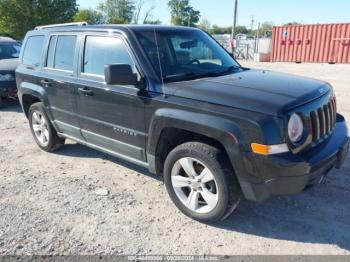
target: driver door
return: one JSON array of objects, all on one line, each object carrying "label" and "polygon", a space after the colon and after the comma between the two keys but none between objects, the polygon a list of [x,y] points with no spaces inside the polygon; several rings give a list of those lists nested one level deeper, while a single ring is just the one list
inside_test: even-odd
[{"label": "driver door", "polygon": [[102,35],[85,35],[82,42],[81,63],[80,70],[76,87],[78,91],[77,105],[80,118],[80,122],[81,132],[88,144],[128,160],[133,160],[142,164],[146,162],[145,147],[144,100],[139,95],[139,90],[136,86],[113,85],[106,85],[104,75],[104,66],[110,64],[129,64],[137,72],[134,60],[129,48],[125,41],[120,36]]}]

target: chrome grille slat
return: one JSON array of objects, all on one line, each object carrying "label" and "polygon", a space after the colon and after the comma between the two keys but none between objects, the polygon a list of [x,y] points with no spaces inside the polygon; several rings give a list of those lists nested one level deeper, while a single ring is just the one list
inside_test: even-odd
[{"label": "chrome grille slat", "polygon": [[317,110],[310,113],[312,123],[313,137],[313,141],[316,141],[320,139],[320,123],[318,114]]},{"label": "chrome grille slat", "polygon": [[330,126],[331,128],[329,129],[333,130],[334,124],[334,113],[333,109],[332,102],[330,102],[329,101],[328,106],[330,113]]},{"label": "chrome grille slat", "polygon": [[333,108],[334,117],[334,121],[333,125],[335,128],[336,123],[337,111],[335,99],[332,99],[331,101]]},{"label": "chrome grille slat", "polygon": [[329,110],[328,105],[324,105],[324,110],[326,122],[326,135],[328,135],[330,133],[331,129],[330,113]]},{"label": "chrome grille slat", "polygon": [[320,135],[321,137],[325,136],[326,127],[325,116],[323,108],[319,108],[318,111],[319,118],[320,124]]}]

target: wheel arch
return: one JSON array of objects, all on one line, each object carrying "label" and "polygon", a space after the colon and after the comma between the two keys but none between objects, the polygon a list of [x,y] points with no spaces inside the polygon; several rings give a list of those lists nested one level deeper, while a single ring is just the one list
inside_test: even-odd
[{"label": "wheel arch", "polygon": [[[244,139],[241,131],[238,125],[232,121],[224,118],[198,113],[175,109],[158,109],[152,120],[149,131],[149,137],[147,147],[147,152],[151,171],[158,174],[163,172],[164,159],[171,149],[182,143],[194,140],[210,144],[224,150],[239,181],[239,172],[234,162],[239,161],[241,157],[241,148],[244,143]],[[164,144],[168,146],[164,151]],[[161,155],[165,152],[166,155]]]},{"label": "wheel arch", "polygon": [[46,107],[47,103],[46,93],[43,87],[30,83],[21,83],[21,86],[19,90],[19,98],[23,111],[28,118],[28,115],[29,109],[31,105],[37,102],[42,102]]},{"label": "wheel arch", "polygon": [[[159,143],[163,140],[162,134],[169,140],[175,144],[179,141],[179,137],[185,136],[182,143],[196,140],[185,139],[187,136],[193,139],[193,133],[206,141],[201,141],[207,143],[208,141],[216,143],[214,145],[223,148],[229,160],[235,176],[238,181],[244,196],[249,199],[252,194],[251,189],[251,177],[249,174],[256,168],[250,156],[247,142],[239,125],[235,123],[231,120],[216,116],[192,112],[176,109],[160,109],[155,112],[149,128],[147,148],[147,157],[149,165],[149,170],[153,173],[162,174],[164,163],[162,163],[162,153],[159,149]],[[172,133],[163,133],[168,130],[176,131]],[[170,151],[165,153],[164,159]]]}]

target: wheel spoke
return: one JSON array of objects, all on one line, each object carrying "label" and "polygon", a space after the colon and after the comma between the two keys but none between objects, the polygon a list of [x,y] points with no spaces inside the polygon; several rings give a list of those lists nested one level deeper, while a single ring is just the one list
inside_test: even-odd
[{"label": "wheel spoke", "polygon": [[49,133],[47,129],[45,127],[43,134],[44,132],[44,135],[47,142],[49,139]]},{"label": "wheel spoke", "polygon": [[33,124],[33,128],[34,132],[38,132],[42,130],[41,129],[40,125],[36,124]]},{"label": "wheel spoke", "polygon": [[209,169],[210,168],[205,168],[201,173],[199,177],[200,180],[201,178],[202,183],[206,183],[210,181],[214,180],[214,176],[213,175]]},{"label": "wheel spoke", "polygon": [[172,176],[172,183],[174,187],[182,188],[183,187],[188,187],[189,185],[189,180],[190,182],[189,178],[183,177],[179,175],[174,175],[176,176]]},{"label": "wheel spoke", "polygon": [[218,198],[217,194],[214,194],[207,189],[208,188],[203,188],[201,192],[201,194],[206,203],[212,208],[214,208],[216,206],[218,199]]},{"label": "wheel spoke", "polygon": [[180,163],[182,167],[188,176],[196,176],[196,172],[195,172],[193,164],[193,160],[189,158],[183,158],[179,160]]},{"label": "wheel spoke", "polygon": [[44,144],[45,142],[45,137],[43,132],[41,132],[39,138],[40,142]]},{"label": "wheel spoke", "polygon": [[33,118],[37,124],[40,124],[41,122],[41,120],[39,116],[35,111],[33,114]]},{"label": "wheel spoke", "polygon": [[191,190],[191,191],[186,201],[186,206],[190,209],[194,211],[198,208],[198,199],[199,193],[197,191]]},{"label": "wheel spoke", "polygon": [[44,117],[42,115],[41,118],[41,125],[44,127],[46,125],[46,121]]}]

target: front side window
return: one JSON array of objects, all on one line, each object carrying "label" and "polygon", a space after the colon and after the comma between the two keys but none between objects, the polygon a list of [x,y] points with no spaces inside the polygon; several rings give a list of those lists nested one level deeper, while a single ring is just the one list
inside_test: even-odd
[{"label": "front side window", "polygon": [[44,40],[44,36],[30,36],[32,37],[28,37],[23,55],[23,64],[30,66],[32,66],[36,68],[41,66],[41,57],[43,48]]},{"label": "front side window", "polygon": [[132,68],[136,67],[123,41],[119,38],[115,37],[93,36],[87,36],[85,43],[84,55],[82,72],[88,74],[103,76],[104,74],[104,69],[105,65],[116,64],[129,64]]},{"label": "front side window", "polygon": [[204,32],[197,30],[171,30],[145,31],[139,30],[136,34],[144,50],[158,75],[167,81],[179,81],[191,78],[197,78],[227,74],[235,70],[240,68],[239,64],[218,44]]}]

